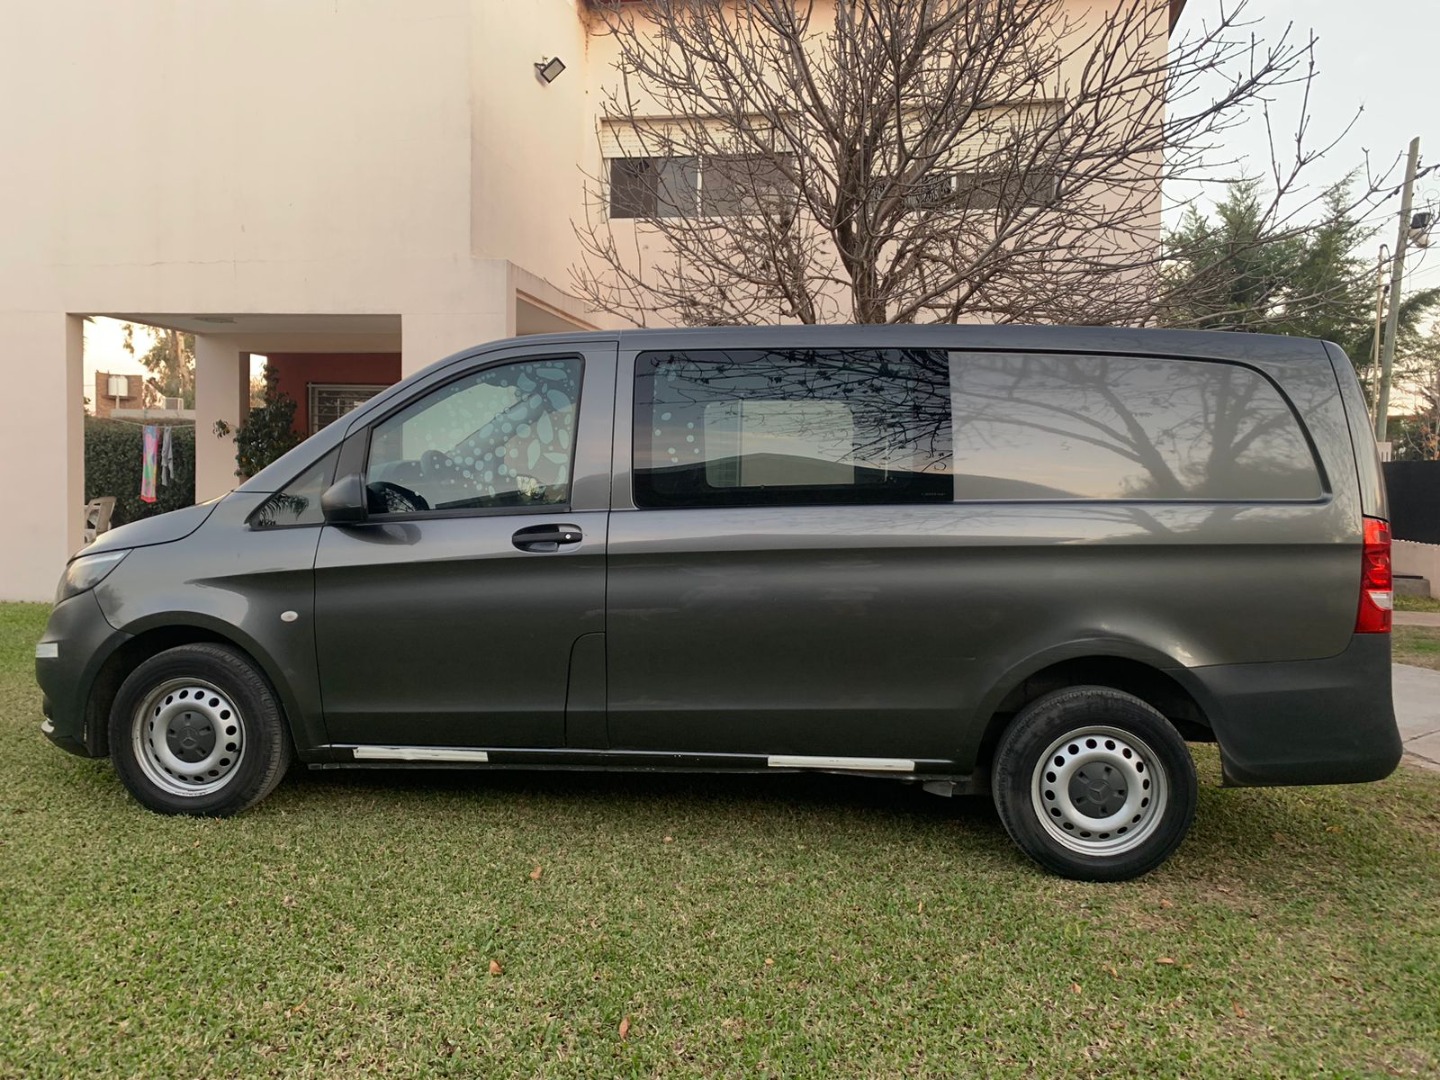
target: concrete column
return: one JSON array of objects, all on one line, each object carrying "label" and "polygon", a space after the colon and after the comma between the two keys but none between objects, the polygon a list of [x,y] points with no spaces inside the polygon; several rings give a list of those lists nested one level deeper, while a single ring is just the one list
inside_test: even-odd
[{"label": "concrete column", "polygon": [[446,313],[402,314],[402,377],[406,377],[453,353],[492,341],[513,336],[515,331],[514,306],[512,301],[507,310],[458,314]]},{"label": "concrete column", "polygon": [[506,259],[486,259],[473,262],[464,284],[436,295],[436,310],[401,312],[402,377],[406,377],[456,352],[515,335],[516,329],[516,291],[513,265]]},{"label": "concrete column", "polygon": [[196,502],[202,502],[228,492],[238,484],[233,436],[218,437],[213,433],[216,420],[225,420],[232,432],[242,420],[242,404],[248,395],[248,389],[242,394],[242,387],[248,387],[248,357],[233,340],[214,335],[195,335],[196,368]]},{"label": "concrete column", "polygon": [[0,551],[0,600],[50,601],[66,558],[80,546],[83,536],[83,414],[83,319],[63,313],[0,313],[0,375],[11,392],[0,396],[0,492],[4,493],[9,519]]}]

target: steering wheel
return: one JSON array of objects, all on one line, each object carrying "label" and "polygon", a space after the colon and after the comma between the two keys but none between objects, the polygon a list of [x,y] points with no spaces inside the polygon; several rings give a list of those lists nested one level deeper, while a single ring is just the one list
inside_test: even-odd
[{"label": "steering wheel", "polygon": [[420,494],[402,486],[388,481],[375,481],[367,485],[367,494],[371,512],[391,514],[396,513],[413,513],[431,509],[430,505]]}]

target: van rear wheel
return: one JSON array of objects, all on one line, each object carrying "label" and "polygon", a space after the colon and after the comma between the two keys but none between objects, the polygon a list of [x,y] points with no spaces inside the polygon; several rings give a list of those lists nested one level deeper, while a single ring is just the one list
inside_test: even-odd
[{"label": "van rear wheel", "polygon": [[292,755],[280,708],[267,682],[239,652],[221,645],[197,644],[168,649],[142,662],[121,685],[110,714],[110,753],[121,780],[140,803],[159,813],[222,817],[235,814],[266,797],[284,775]]},{"label": "van rear wheel", "polygon": [[1107,687],[1083,686],[1064,689],[1037,699],[1018,714],[1003,735],[994,759],[992,794],[1005,829],[1021,849],[1043,867],[1062,876],[1081,880],[1115,881],[1136,878],[1158,866],[1178,847],[1192,824],[1197,796],[1197,781],[1193,762],[1181,736],[1163,715],[1139,698]]}]

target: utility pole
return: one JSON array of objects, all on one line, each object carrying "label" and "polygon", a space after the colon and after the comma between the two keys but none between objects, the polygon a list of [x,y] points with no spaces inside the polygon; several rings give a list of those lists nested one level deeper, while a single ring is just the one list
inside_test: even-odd
[{"label": "utility pole", "polygon": [[1371,392],[1370,412],[1369,417],[1372,429],[1375,425],[1374,407],[1379,394],[1381,351],[1381,343],[1383,335],[1385,288],[1385,273],[1386,265],[1389,261],[1389,247],[1381,243],[1377,257],[1376,278],[1376,306],[1372,339],[1372,353],[1367,370],[1366,382]]},{"label": "utility pole", "polygon": [[1404,269],[1404,258],[1411,225],[1413,190],[1417,172],[1421,141],[1418,136],[1410,142],[1397,241],[1393,256],[1388,315],[1382,355],[1381,376],[1375,424],[1376,440],[1382,443],[1387,441],[1388,411]]}]

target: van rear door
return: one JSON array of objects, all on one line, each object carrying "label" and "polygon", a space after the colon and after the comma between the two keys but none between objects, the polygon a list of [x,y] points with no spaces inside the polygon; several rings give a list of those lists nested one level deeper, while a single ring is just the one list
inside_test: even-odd
[{"label": "van rear door", "polygon": [[1342,350],[1335,344],[1326,341],[1325,347],[1338,383],[1351,437],[1359,484],[1363,515],[1389,520],[1387,496],[1379,451],[1370,422],[1370,415],[1353,364]]}]

